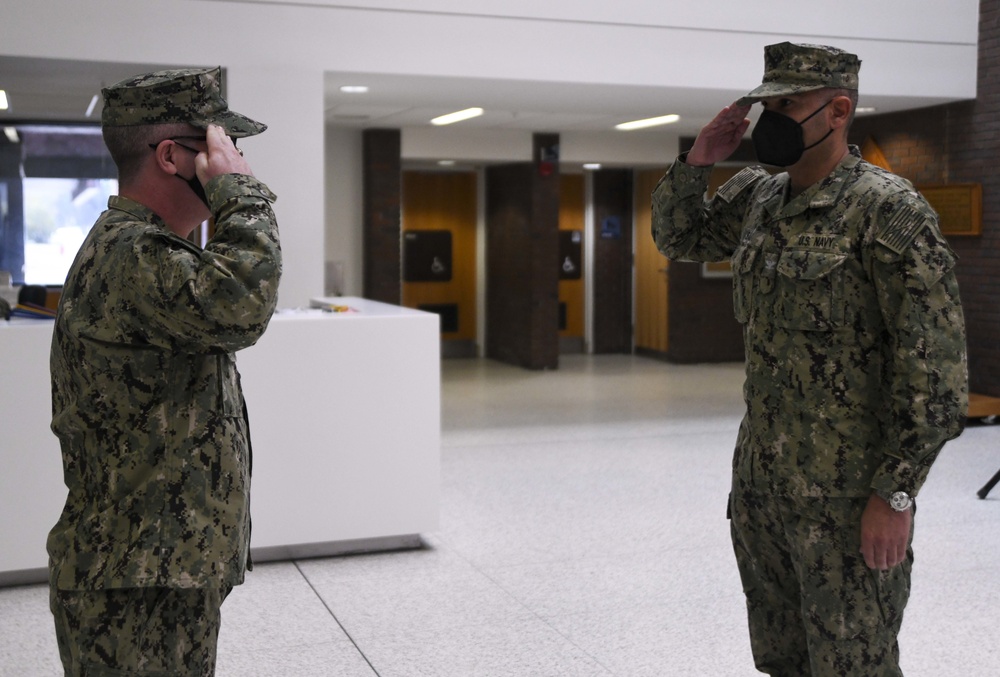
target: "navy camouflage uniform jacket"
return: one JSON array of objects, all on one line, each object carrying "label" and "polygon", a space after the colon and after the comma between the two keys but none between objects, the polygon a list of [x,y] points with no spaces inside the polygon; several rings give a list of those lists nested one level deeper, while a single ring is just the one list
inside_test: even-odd
[{"label": "navy camouflage uniform jacket", "polygon": [[743,328],[746,359],[745,415],[741,424],[734,461],[734,478],[773,494],[802,497],[866,497],[874,491],[886,496],[900,489],[915,497],[944,442],[960,434],[967,410],[967,377],[964,321],[954,269],[955,256],[939,230],[936,214],[906,180],[862,160],[856,146],[828,177],[788,200],[789,177],[785,172],[773,177],[760,167],[746,168],[724,184],[710,200],[704,197],[711,167],[692,167],[677,159],[653,192],[652,232],[659,250],[673,260],[732,261],[735,315]]},{"label": "navy camouflage uniform jacket", "polygon": [[60,440],[68,495],[62,515],[48,537],[51,584],[61,590],[130,587],[193,587],[233,585],[243,582],[248,554],[250,462],[243,401],[234,352],[254,344],[264,332],[276,305],[281,259],[272,193],[261,182],[248,175],[229,174],[213,178],[205,188],[216,219],[216,233],[204,250],[170,232],[162,219],[141,204],[115,195],[83,244],[68,274],[56,317],[50,360],[53,419],[51,428]]}]

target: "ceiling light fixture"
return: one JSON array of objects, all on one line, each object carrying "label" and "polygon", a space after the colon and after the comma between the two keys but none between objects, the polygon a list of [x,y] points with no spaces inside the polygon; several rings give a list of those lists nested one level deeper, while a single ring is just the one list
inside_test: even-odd
[{"label": "ceiling light fixture", "polygon": [[0,110],[7,110],[9,107],[9,102],[5,90],[0,89]]},{"label": "ceiling light fixture", "polygon": [[632,121],[616,125],[615,128],[620,130],[627,131],[674,123],[680,120],[680,116],[675,114],[671,114],[662,116]]},{"label": "ceiling light fixture", "polygon": [[20,139],[16,128],[8,126],[9,127],[4,127],[4,133],[7,139],[12,143],[19,143]]},{"label": "ceiling light fixture", "polygon": [[86,110],[85,115],[87,118],[91,117],[96,106],[99,100],[99,94],[94,94]]},{"label": "ceiling light fixture", "polygon": [[584,163],[582,166],[584,170],[588,170],[593,171],[600,170],[602,166],[600,163]]},{"label": "ceiling light fixture", "polygon": [[430,122],[434,125],[439,126],[451,124],[469,119],[483,115],[484,110],[478,107],[474,107],[433,118]]},{"label": "ceiling light fixture", "polygon": [[453,160],[440,160],[436,163],[440,166],[453,166],[457,163]]},{"label": "ceiling light fixture", "polygon": [[370,90],[367,86],[361,85],[344,85],[339,88],[341,92],[346,93],[366,93]]},{"label": "ceiling light fixture", "polygon": [[858,107],[855,112],[860,114],[873,113],[877,110],[875,107],[867,106],[869,107]]}]

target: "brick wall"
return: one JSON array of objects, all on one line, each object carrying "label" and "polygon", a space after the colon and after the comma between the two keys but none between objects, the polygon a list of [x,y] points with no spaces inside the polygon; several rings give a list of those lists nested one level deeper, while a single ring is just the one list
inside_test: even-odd
[{"label": "brick wall", "polygon": [[949,241],[959,257],[957,270],[967,325],[971,391],[1000,397],[1000,173],[997,166],[1000,161],[1000,0],[982,0],[980,7],[979,64],[977,100],[933,107],[901,114],[859,117],[852,128],[851,142],[861,144],[869,135],[876,141],[895,172],[917,183],[981,183],[983,190],[982,234],[978,236],[951,236]]},{"label": "brick wall", "polygon": [[741,327],[734,317],[732,302],[732,280],[728,278],[704,278],[701,273],[701,264],[688,262],[671,262],[668,271],[669,278],[668,345],[667,359],[673,362],[690,363],[738,361],[744,360],[744,352]]},{"label": "brick wall", "polygon": [[401,134],[399,130],[389,129],[371,129],[363,131],[363,198],[363,296],[370,299],[398,305],[401,301]]},{"label": "brick wall", "polygon": [[[593,178],[593,205],[596,228],[594,247],[593,353],[631,353],[632,347],[632,234],[628,224],[632,223],[632,171],[623,169],[611,169],[595,172]],[[615,220],[620,227],[616,235],[610,227],[607,234],[602,226],[606,219]]]},{"label": "brick wall", "polygon": [[558,367],[558,172],[541,176],[535,162],[487,167],[486,175],[486,357],[530,369],[553,369]]},{"label": "brick wall", "polygon": [[[686,363],[706,363],[743,361],[745,357],[741,327],[733,315],[731,278],[703,277],[700,263],[671,262],[668,271],[669,304],[668,313],[668,349],[664,357],[671,362]],[[729,159],[733,163],[756,164],[752,143],[747,138]],[[735,167],[712,177],[709,187],[710,193],[739,169]],[[681,152],[690,150],[695,137],[685,137],[680,140]]]},{"label": "brick wall", "polygon": [[903,113],[857,118],[851,130],[851,142],[861,146],[866,138],[874,139],[890,163],[892,171],[916,183],[944,183],[948,181],[947,152],[946,136],[940,132],[946,127],[949,116],[946,105]]}]

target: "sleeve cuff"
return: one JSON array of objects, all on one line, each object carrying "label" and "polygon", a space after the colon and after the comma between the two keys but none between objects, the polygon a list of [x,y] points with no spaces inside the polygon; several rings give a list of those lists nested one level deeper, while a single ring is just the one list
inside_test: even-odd
[{"label": "sleeve cuff", "polygon": [[224,204],[227,200],[238,197],[255,197],[263,199],[269,202],[273,202],[278,198],[266,185],[251,175],[243,174],[224,174],[212,178],[206,186],[206,193],[210,204],[215,212],[215,206]]},{"label": "sleeve cuff", "polygon": [[687,164],[685,160],[688,153],[682,153],[673,163],[664,178],[672,184],[674,194],[681,198],[699,196],[705,193],[713,166],[692,166]]},{"label": "sleeve cuff", "polygon": [[929,466],[916,465],[911,462],[892,456],[886,456],[873,477],[871,484],[872,492],[887,500],[888,496],[897,491],[902,491],[913,497],[917,495],[929,472]]}]

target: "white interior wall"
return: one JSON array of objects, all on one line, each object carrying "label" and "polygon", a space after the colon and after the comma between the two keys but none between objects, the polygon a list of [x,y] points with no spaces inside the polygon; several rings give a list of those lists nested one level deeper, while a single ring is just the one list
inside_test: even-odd
[{"label": "white interior wall", "polygon": [[402,130],[401,153],[403,160],[432,160],[447,159],[463,162],[493,161],[498,162],[517,162],[530,160],[532,150],[532,131],[494,129],[480,130],[456,127],[409,127]]},{"label": "white interior wall", "polygon": [[[279,301],[282,307],[308,306],[308,298],[322,295],[324,266],[323,242],[326,224],[323,207],[325,159],[324,155],[322,70],[302,66],[292,69],[270,64],[245,65],[235,60],[227,68],[227,96],[233,109],[265,122],[270,128],[263,134],[241,143],[255,172],[279,197],[274,206],[278,221],[283,257],[283,270]],[[261,82],[267,82],[266,97],[259,91]],[[305,133],[283,133],[298,128]]]},{"label": "white interior wall", "polygon": [[[829,3],[816,0],[768,0],[766,9],[759,3],[748,2],[716,1],[708,7],[696,2],[665,2],[661,0],[622,0],[613,3],[606,0],[422,0],[352,0],[350,6],[368,9],[492,17],[525,18],[592,23],[690,28],[716,32],[757,32],[774,29],[775,17],[780,17],[781,31],[798,35],[855,36],[862,38],[965,42],[976,41],[975,21],[978,16],[978,2],[974,0],[953,0],[947,4],[937,0],[842,0],[832,8]],[[338,7],[349,4],[336,0],[255,0],[259,2]]]},{"label": "white interior wall", "polygon": [[[285,264],[280,303],[285,306],[301,305],[323,290],[323,260],[346,259],[346,294],[360,293],[360,169],[357,133],[335,133],[324,141],[323,72],[342,71],[697,88],[715,89],[721,102],[729,102],[760,80],[762,46],[782,40],[833,43],[863,55],[865,91],[892,96],[933,95],[951,99],[975,97],[978,11],[977,0],[881,0],[846,0],[832,4],[809,0],[772,0],[766,4],[727,0],[708,3],[631,0],[620,2],[557,0],[541,3],[530,0],[354,0],[349,7],[327,0],[87,0],[36,0],[6,3],[0,27],[0,53],[12,56],[226,66],[231,107],[270,124],[267,134],[244,143],[256,173],[280,195],[276,207],[282,232]],[[565,134],[563,157],[585,159],[587,148],[601,146],[622,156],[624,144]],[[403,135],[415,144],[421,133]]]},{"label": "white interior wall", "polygon": [[670,132],[668,127],[661,130],[642,130],[630,132],[611,131],[593,133],[565,132],[560,135],[561,160],[570,163],[598,162],[605,166],[625,166],[634,167],[645,166],[666,167],[678,153],[680,136]]},{"label": "white interior wall", "polygon": [[323,289],[330,294],[361,296],[363,285],[362,272],[363,242],[362,223],[363,219],[362,202],[362,135],[358,130],[327,126],[325,132],[325,158],[326,162],[325,203],[326,224],[325,231],[325,260],[330,271],[330,277],[342,277],[342,284],[332,285],[339,288]]},{"label": "white interior wall", "polygon": [[[531,160],[532,132],[520,130],[483,130],[452,128],[410,127],[402,129],[402,144],[401,153],[404,160],[432,160],[447,159],[459,162],[518,162]],[[668,127],[656,130],[591,132],[560,131],[560,159],[564,162],[578,164],[589,162],[600,162],[606,165],[636,166],[641,165],[664,166],[676,153],[680,137],[670,132]]]}]

